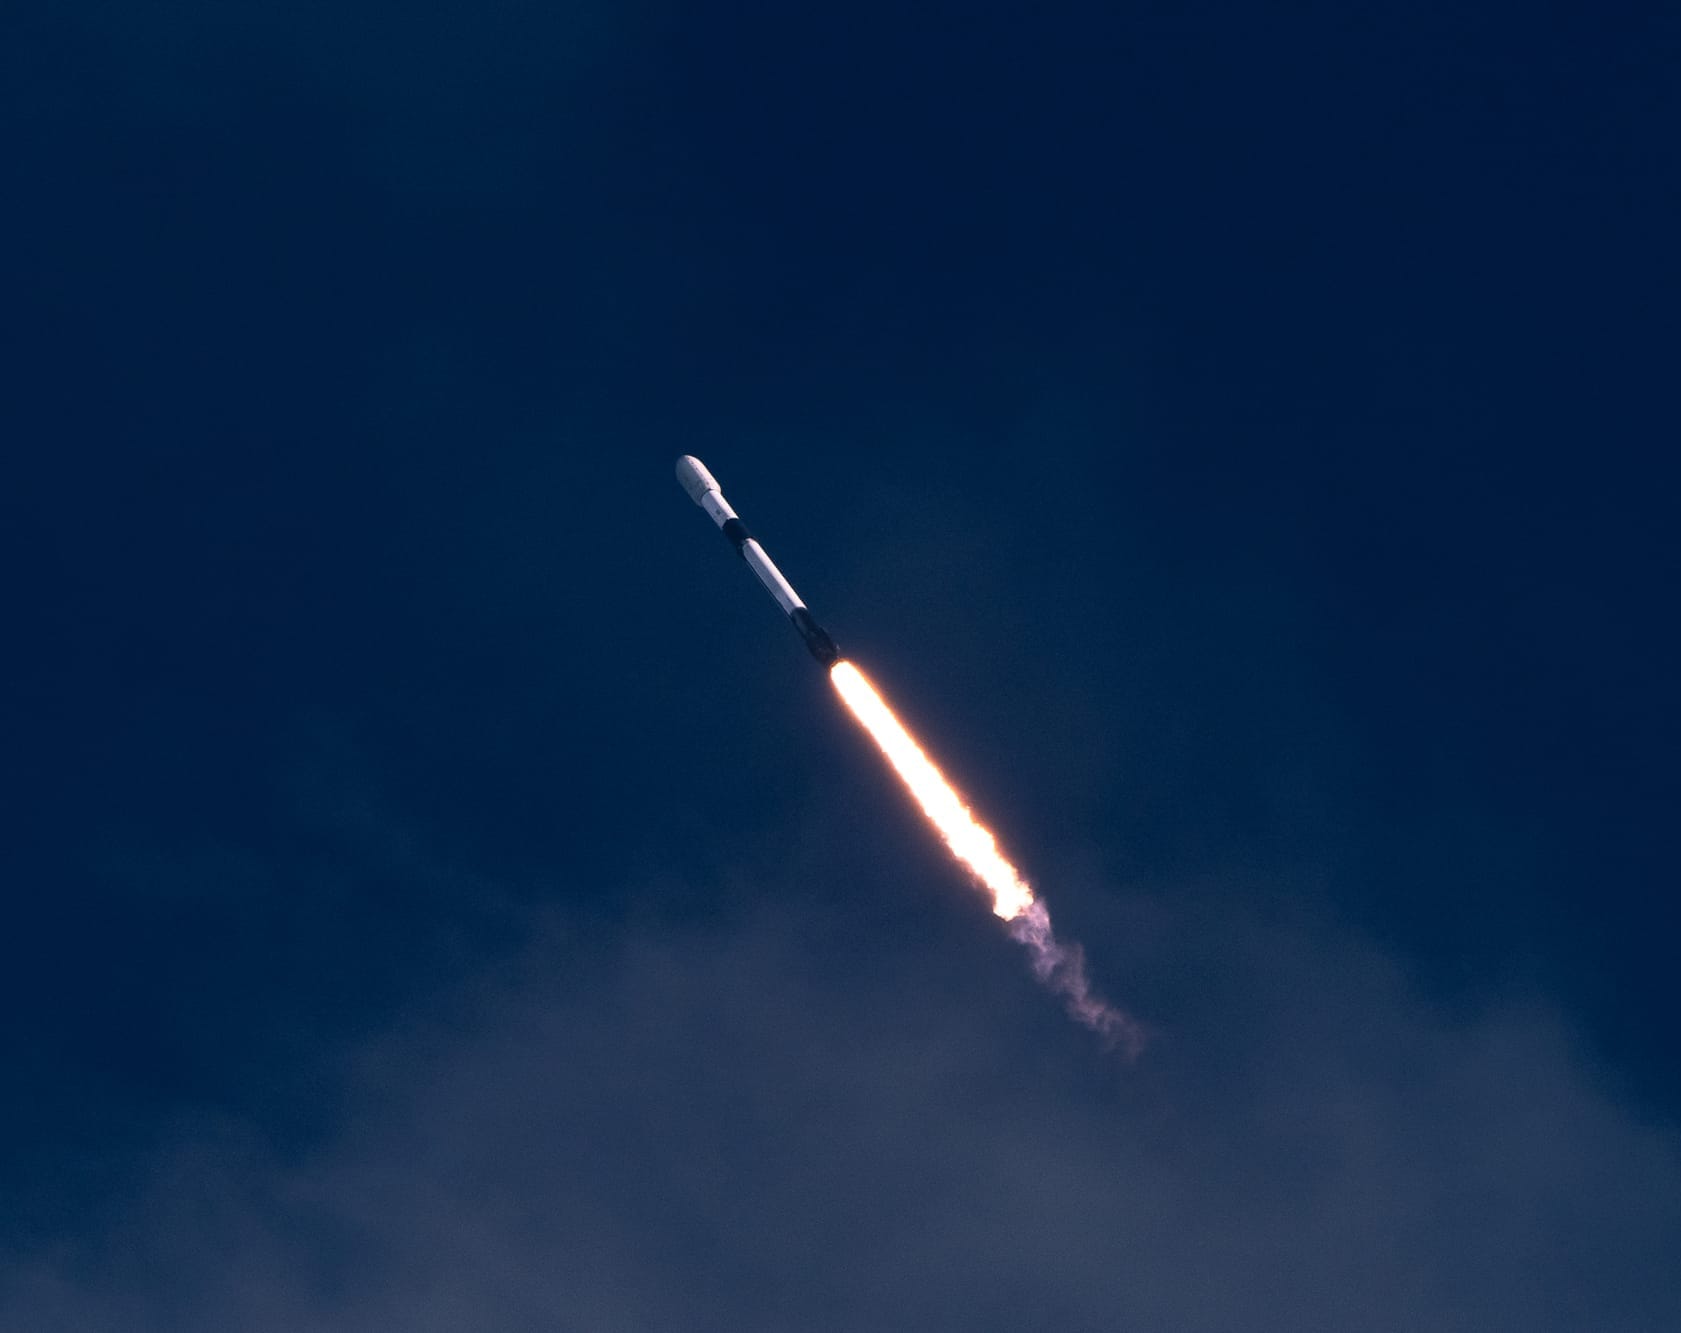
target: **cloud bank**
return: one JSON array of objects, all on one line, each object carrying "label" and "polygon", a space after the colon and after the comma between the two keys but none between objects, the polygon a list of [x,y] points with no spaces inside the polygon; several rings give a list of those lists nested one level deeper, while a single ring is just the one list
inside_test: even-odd
[{"label": "cloud bank", "polygon": [[1458,1021],[1425,1007],[1381,956],[1350,937],[1240,921],[1211,949],[1227,979],[1204,1013],[1164,1021],[1166,1045],[1129,1071],[1015,972],[1008,945],[974,959],[974,939],[896,942],[866,966],[846,962],[864,926],[808,904],[700,924],[627,927],[611,951],[560,925],[538,933],[526,952],[359,1046],[333,1078],[343,1109],[332,1133],[306,1150],[281,1151],[239,1123],[181,1121],[140,1187],[94,1230],[6,1257],[0,1326],[36,1330],[504,1330],[1059,1329],[1660,1330],[1681,1314],[1681,1200],[1675,1132],[1641,1122],[1598,1088],[1556,1014],[1516,1002]]}]

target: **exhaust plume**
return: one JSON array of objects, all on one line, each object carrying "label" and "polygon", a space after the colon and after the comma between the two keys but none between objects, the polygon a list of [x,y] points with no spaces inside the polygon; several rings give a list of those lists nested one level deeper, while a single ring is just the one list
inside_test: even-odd
[{"label": "exhaust plume", "polygon": [[847,707],[872,738],[945,843],[989,897],[993,913],[1005,922],[1010,935],[1027,950],[1033,972],[1043,985],[1062,998],[1069,1015],[1099,1034],[1109,1046],[1119,1045],[1132,1057],[1142,1048],[1143,1032],[1136,1022],[1093,992],[1086,972],[1083,954],[1078,945],[1065,945],[1055,938],[1048,911],[1015,867],[999,851],[994,834],[982,826],[860,670],[843,659],[830,666],[831,680]]}]

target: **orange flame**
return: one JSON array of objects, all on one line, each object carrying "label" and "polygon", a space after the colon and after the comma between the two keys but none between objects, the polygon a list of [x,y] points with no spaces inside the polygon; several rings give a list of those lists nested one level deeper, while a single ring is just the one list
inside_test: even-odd
[{"label": "orange flame", "polygon": [[1069,1013],[1101,1035],[1109,1045],[1120,1045],[1134,1057],[1143,1047],[1145,1029],[1092,991],[1080,946],[1060,944],[1053,932],[1048,912],[1016,869],[999,851],[993,834],[979,822],[863,674],[844,659],[831,666],[831,680],[847,707],[876,743],[950,850],[990,895],[994,914],[1010,924],[1009,933],[1029,952],[1035,976],[1062,997]]},{"label": "orange flame", "polygon": [[842,660],[831,668],[831,680],[849,709],[873,739],[951,851],[970,870],[992,897],[992,911],[1003,920],[1014,920],[1034,903],[1032,891],[1012,864],[1000,854],[994,836],[977,821],[934,764],[899,721],[877,691],[852,663]]}]

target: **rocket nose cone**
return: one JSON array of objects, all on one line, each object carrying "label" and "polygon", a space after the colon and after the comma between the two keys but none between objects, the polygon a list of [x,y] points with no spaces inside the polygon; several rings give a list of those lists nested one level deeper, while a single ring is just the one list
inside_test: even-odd
[{"label": "rocket nose cone", "polygon": [[717,482],[703,464],[696,457],[685,455],[677,460],[676,475],[681,485],[692,500],[698,504],[702,503],[707,492],[716,492],[720,490]]}]

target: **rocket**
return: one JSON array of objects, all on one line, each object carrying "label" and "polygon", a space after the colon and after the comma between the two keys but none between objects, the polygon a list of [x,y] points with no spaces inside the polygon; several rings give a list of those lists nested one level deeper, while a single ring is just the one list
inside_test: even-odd
[{"label": "rocket", "polygon": [[699,459],[686,455],[677,460],[676,475],[685,491],[714,521],[790,621],[814,659],[824,667],[830,666],[841,657],[835,643],[816,621],[802,600],[723,496],[718,483]]}]

